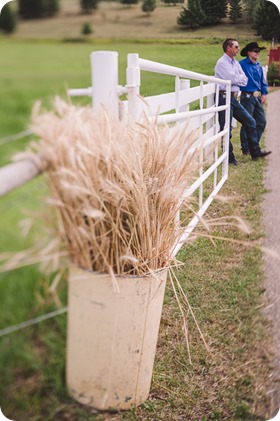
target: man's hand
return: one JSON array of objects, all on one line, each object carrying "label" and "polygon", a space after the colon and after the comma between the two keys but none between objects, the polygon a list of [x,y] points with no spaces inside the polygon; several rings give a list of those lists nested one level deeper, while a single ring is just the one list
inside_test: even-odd
[{"label": "man's hand", "polygon": [[260,101],[261,99],[261,104],[265,104],[266,100],[266,95],[262,94],[264,95],[261,95]]}]

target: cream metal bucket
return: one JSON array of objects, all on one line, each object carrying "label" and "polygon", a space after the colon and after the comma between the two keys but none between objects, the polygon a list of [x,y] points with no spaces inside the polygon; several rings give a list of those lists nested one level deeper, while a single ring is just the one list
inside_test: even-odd
[{"label": "cream metal bucket", "polygon": [[128,409],[145,401],[149,394],[165,289],[167,270],[157,272],[155,276],[132,277],[132,276],[116,277],[117,289],[110,275],[87,271],[71,266],[69,280],[68,308],[67,357],[67,384],[69,392],[80,403],[102,410],[113,409]]}]

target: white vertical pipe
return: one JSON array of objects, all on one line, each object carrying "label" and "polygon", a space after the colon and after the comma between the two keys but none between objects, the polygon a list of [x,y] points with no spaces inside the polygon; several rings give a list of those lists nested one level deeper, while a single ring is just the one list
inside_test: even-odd
[{"label": "white vertical pipe", "polygon": [[204,103],[203,90],[204,84],[202,80],[200,82],[200,109],[204,109]]},{"label": "white vertical pipe", "polygon": [[103,106],[115,116],[118,117],[119,112],[118,105],[119,100],[117,91],[118,85],[118,53],[111,51],[97,51],[91,53],[90,57],[92,74],[93,96],[93,108],[97,108]]},{"label": "white vertical pipe", "polygon": [[[185,112],[189,111],[189,104],[181,105],[180,91],[188,89],[190,89],[190,80],[188,79],[180,79],[177,75],[175,83],[176,95],[176,113],[179,112]],[[185,123],[185,120],[181,120],[176,122],[176,125],[180,124]]]},{"label": "white vertical pipe", "polygon": [[[201,143],[201,150],[199,160],[199,172],[201,178],[203,176],[204,168],[204,152],[203,143]],[[199,187],[199,208],[201,208],[203,204],[203,183],[201,183],[201,185]],[[201,142],[203,138],[203,129],[202,116],[200,116],[199,119],[199,136]]]},{"label": "white vertical pipe", "polygon": [[[185,89],[189,89],[190,87],[190,80],[186,79],[180,79],[179,76],[176,76],[175,82],[176,102],[176,113],[187,111],[189,111],[189,104],[185,105],[180,105],[181,101],[180,96],[180,91]],[[175,218],[175,222],[176,226],[180,227],[180,210],[176,213]],[[185,123],[183,119],[182,121],[178,121],[177,120],[176,125],[180,124]]]},{"label": "white vertical pipe", "polygon": [[[214,160],[213,151],[213,146],[211,145],[205,148],[205,160],[208,165],[210,165],[212,164]],[[215,95],[211,94],[207,96],[207,108],[214,106],[214,96]],[[215,120],[213,116],[212,118],[207,121],[206,124],[206,131],[210,130],[214,125],[215,124]]]},{"label": "white vertical pipe", "polygon": [[[215,115],[213,120],[214,128],[214,135],[216,135],[220,132],[219,119],[219,113],[215,111]],[[216,84],[215,89],[214,102],[214,104],[215,108],[218,104],[219,100],[219,86],[220,85]],[[218,141],[220,142],[216,144],[215,149],[215,161],[217,161],[219,153],[219,150],[221,146],[221,141]],[[214,181],[214,186],[216,189],[217,181],[218,183],[217,171],[216,171],[215,176],[216,174],[216,177]]]},{"label": "white vertical pipe", "polygon": [[[183,90],[190,89],[190,80],[188,79],[180,79],[180,90]],[[180,106],[179,111],[180,112],[185,112],[189,111],[189,104],[184,105]]]},{"label": "white vertical pipe", "polygon": [[228,152],[227,153],[227,156],[223,166],[223,175],[228,175],[228,165],[229,151],[230,131],[230,117],[231,97],[231,84],[227,84],[229,85],[226,85],[226,104],[227,108],[225,112],[225,125],[224,129],[226,129],[227,133],[224,137],[224,151]]},{"label": "white vertical pipe", "polygon": [[140,119],[141,115],[144,105],[140,98],[140,86],[141,82],[140,75],[139,54],[128,54],[127,58],[126,81],[127,94],[128,104],[128,111],[130,119],[136,121]]},{"label": "white vertical pipe", "polygon": [[180,80],[179,76],[176,76],[175,79],[175,110],[177,114],[179,111],[180,95]]}]

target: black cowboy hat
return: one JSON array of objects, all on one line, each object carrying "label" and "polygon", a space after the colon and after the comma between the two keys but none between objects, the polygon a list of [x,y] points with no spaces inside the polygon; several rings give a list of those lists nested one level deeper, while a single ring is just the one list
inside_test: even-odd
[{"label": "black cowboy hat", "polygon": [[246,57],[248,52],[254,50],[254,49],[258,49],[260,50],[267,49],[264,47],[260,47],[257,42],[251,42],[247,44],[241,51],[240,55],[244,57]]}]

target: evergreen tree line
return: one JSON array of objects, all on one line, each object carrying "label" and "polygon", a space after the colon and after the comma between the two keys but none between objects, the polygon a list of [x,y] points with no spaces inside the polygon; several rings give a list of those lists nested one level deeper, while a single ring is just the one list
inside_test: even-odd
[{"label": "evergreen tree line", "polygon": [[[202,26],[209,25],[215,25],[221,22],[223,18],[228,17],[232,23],[236,23],[241,19],[245,19],[256,31],[256,35],[260,35],[266,40],[274,39],[276,43],[280,38],[280,16],[277,7],[269,1],[262,0],[189,0],[187,6],[184,5],[177,19],[178,25],[190,29],[196,29]],[[34,19],[53,16],[58,12],[60,4],[60,0],[18,0],[18,14],[21,19]],[[9,3],[4,6],[0,15],[0,29],[7,33],[13,32],[16,25],[16,15]],[[99,0],[78,0],[83,13],[90,13],[98,7]],[[149,15],[156,7],[156,0],[142,0],[142,10]],[[118,0],[123,4],[136,4],[139,0]],[[184,0],[162,0],[166,3],[180,3]]]},{"label": "evergreen tree line", "polygon": [[18,12],[20,17],[24,19],[33,19],[45,17],[49,17],[53,16],[58,12],[59,8],[59,0],[18,0]]},{"label": "evergreen tree line", "polygon": [[219,23],[222,19],[226,17],[227,13],[227,0],[188,0],[188,6],[183,6],[179,18],[178,16],[177,23],[180,25],[188,27],[192,29],[196,29],[204,25],[215,24]]},{"label": "evergreen tree line", "polygon": [[245,1],[239,0],[188,0],[188,5],[183,7],[177,19],[177,24],[187,28],[196,29],[202,26],[218,24],[223,18],[228,17],[232,23],[236,23],[242,18],[246,20],[256,31],[256,35],[261,35],[263,39],[268,40],[274,39],[276,42],[280,37],[280,16],[277,7],[271,2],[264,0],[249,0]]},{"label": "evergreen tree line", "polygon": [[[4,6],[0,15],[0,30],[8,34],[14,32],[16,25],[18,15],[20,19],[36,19],[55,16],[55,14],[59,11],[60,5],[60,0],[18,0],[18,12],[16,13],[13,6],[11,7],[9,3]],[[100,0],[78,0],[82,13],[88,14],[97,8]],[[149,14],[156,8],[156,0],[143,0],[142,9],[145,12]],[[120,0],[120,3],[129,5],[138,3],[138,0]],[[172,3],[182,0],[164,0],[167,2],[171,1]]]}]

